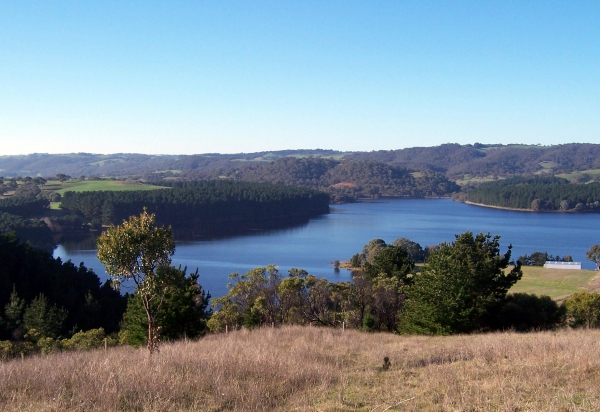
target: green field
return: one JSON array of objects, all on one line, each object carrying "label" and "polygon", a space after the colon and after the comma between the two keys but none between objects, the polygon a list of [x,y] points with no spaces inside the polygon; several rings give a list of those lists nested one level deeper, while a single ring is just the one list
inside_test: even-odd
[{"label": "green field", "polygon": [[157,186],[148,185],[137,182],[102,180],[97,181],[70,181],[61,183],[57,181],[50,181],[42,188],[45,190],[53,190],[58,193],[63,194],[67,191],[83,192],[86,191],[98,191],[102,190],[109,191],[121,191],[144,190],[155,190],[161,188]]},{"label": "green field", "polygon": [[547,269],[542,267],[522,266],[523,273],[523,277],[514,287],[510,289],[510,293],[532,293],[538,295],[547,295],[553,298],[563,297],[584,289],[588,286],[590,280],[600,273],[592,270],[577,270]]},{"label": "green field", "polygon": [[575,172],[563,174],[555,175],[558,177],[564,178],[572,182],[577,180],[585,175],[589,175],[590,176],[592,180],[600,175],[600,169],[594,169],[590,170],[587,170],[579,172]]},{"label": "green field", "polygon": [[[465,175],[462,179],[458,179],[454,182],[460,186],[463,186],[469,183],[477,183],[477,184],[489,182],[494,181],[494,180],[493,176],[481,177],[471,177],[467,175]],[[499,177],[498,180],[500,180],[504,179],[503,177]]]}]

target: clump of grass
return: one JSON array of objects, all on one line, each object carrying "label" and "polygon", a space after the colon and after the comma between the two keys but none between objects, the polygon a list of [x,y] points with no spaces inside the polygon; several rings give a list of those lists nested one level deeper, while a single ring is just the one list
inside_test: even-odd
[{"label": "clump of grass", "polygon": [[0,410],[39,411],[264,411],[380,411],[387,410],[451,411],[460,410],[600,410],[600,330],[585,330],[518,334],[512,333],[443,337],[403,336],[388,334],[368,334],[350,330],[302,327],[284,327],[207,336],[201,340],[164,344],[159,354],[149,358],[146,351],[123,347],[102,351],[64,353],[14,360],[0,365]]}]

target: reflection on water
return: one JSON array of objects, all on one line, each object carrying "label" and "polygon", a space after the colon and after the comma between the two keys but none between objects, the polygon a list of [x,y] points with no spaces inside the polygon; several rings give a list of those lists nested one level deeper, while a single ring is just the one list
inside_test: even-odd
[{"label": "reflection on water", "polygon": [[[173,259],[175,265],[187,266],[190,271],[199,268],[201,284],[215,296],[226,294],[227,276],[234,271],[245,272],[255,267],[276,264],[285,275],[290,268],[302,268],[315,275],[333,280],[345,281],[350,279],[350,272],[343,269],[336,273],[331,262],[347,260],[373,238],[381,238],[388,242],[403,236],[426,246],[452,241],[455,234],[466,231],[490,233],[501,235],[500,243],[503,253],[510,243],[513,247],[513,258],[536,251],[545,251],[554,255],[572,255],[574,260],[583,262],[584,268],[593,269],[595,265],[585,260],[585,253],[591,245],[600,243],[597,225],[600,214],[558,214],[517,212],[478,207],[454,202],[448,199],[403,199],[331,206],[330,214],[285,228],[268,228],[250,225],[237,233],[188,237],[176,232],[176,252]],[[106,279],[103,266],[96,259],[95,238],[89,235],[88,239],[62,241],[54,254],[77,263],[82,261]]]}]

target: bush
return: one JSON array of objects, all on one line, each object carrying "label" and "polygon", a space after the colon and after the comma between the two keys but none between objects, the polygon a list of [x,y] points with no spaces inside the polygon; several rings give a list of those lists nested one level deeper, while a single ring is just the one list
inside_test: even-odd
[{"label": "bush", "polygon": [[[85,350],[98,349],[104,347],[104,341],[107,337],[103,328],[96,329],[92,329],[87,331],[81,331],[75,334],[69,339],[63,339],[62,344],[63,348],[67,350]],[[111,346],[114,346],[116,343],[115,339],[110,339]]]},{"label": "bush", "polygon": [[600,295],[596,293],[582,291],[574,294],[564,301],[563,306],[566,311],[567,322],[569,326],[576,328],[577,327],[598,328],[600,325]]},{"label": "bush", "polygon": [[57,341],[49,337],[43,337],[38,340],[37,345],[40,350],[42,354],[47,355],[51,353],[59,352],[62,348],[61,341],[57,339]]},{"label": "bush", "polygon": [[501,305],[498,310],[494,311],[493,318],[490,322],[491,329],[505,330],[512,329],[521,332],[552,329],[559,325],[563,322],[565,313],[564,307],[560,306],[548,296],[537,296],[533,294],[519,293],[507,295],[504,301]]}]

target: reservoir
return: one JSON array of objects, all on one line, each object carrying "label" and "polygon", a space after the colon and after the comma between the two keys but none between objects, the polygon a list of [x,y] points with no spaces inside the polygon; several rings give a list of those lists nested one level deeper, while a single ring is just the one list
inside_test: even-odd
[{"label": "reservoir", "polygon": [[[173,264],[188,268],[188,272],[198,270],[200,275],[199,282],[214,298],[227,293],[228,275],[234,272],[244,273],[252,268],[275,264],[285,276],[290,268],[301,268],[319,277],[325,277],[331,281],[350,281],[350,272],[346,270],[335,271],[331,262],[348,260],[373,238],[380,238],[389,243],[401,236],[419,243],[424,247],[454,240],[454,235],[469,231],[476,233],[482,232],[500,235],[501,252],[505,252],[509,244],[513,244],[512,259],[538,251],[561,256],[570,255],[586,269],[594,269],[595,265],[585,259],[585,253],[593,244],[600,244],[599,214],[547,213],[532,213],[502,210],[469,205],[446,199],[392,199],[331,206],[331,213],[311,220],[305,224],[291,228],[267,231],[257,228],[242,235],[192,240],[177,240]],[[83,240],[62,242],[54,251],[54,256],[94,269],[103,282],[108,277],[103,266],[96,258],[95,238],[91,237]]]}]

